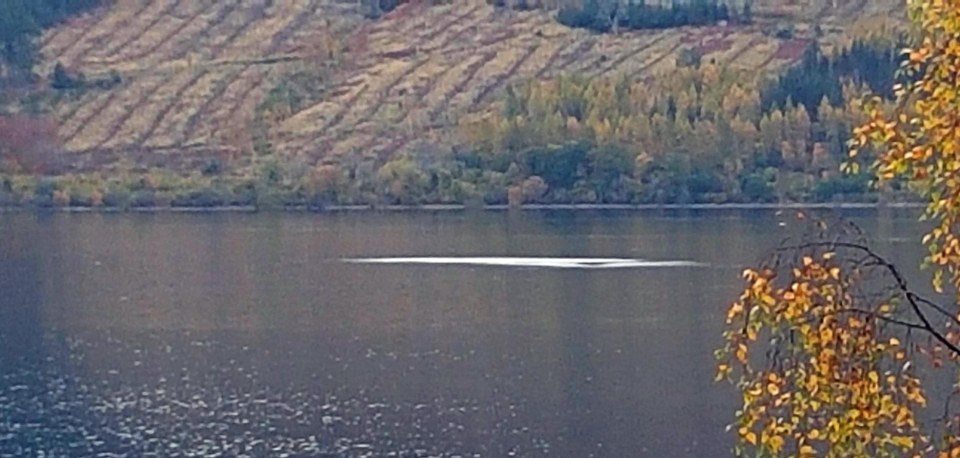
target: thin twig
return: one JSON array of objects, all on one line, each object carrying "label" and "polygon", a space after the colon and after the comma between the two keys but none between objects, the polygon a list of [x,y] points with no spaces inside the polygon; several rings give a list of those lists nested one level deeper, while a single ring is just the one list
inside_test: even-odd
[{"label": "thin twig", "polygon": [[907,300],[916,316],[922,323],[917,327],[925,331],[956,355],[960,357],[960,347],[952,343],[940,332],[935,328],[920,306],[927,306],[948,317],[955,323],[960,324],[957,318],[941,306],[923,297],[909,289],[907,282],[897,268],[891,263],[865,245],[850,242],[828,241],[820,242],[808,242],[800,244],[780,247],[777,252],[796,251],[813,248],[844,248],[859,251],[865,254],[864,263],[867,259],[871,259],[888,272],[893,278],[897,288]]}]

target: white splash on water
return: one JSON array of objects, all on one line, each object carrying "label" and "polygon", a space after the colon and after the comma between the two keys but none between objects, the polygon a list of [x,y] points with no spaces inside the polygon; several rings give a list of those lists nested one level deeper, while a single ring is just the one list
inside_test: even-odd
[{"label": "white splash on water", "polygon": [[342,259],[343,262],[363,264],[413,264],[491,266],[516,267],[572,268],[585,269],[637,268],[680,267],[697,267],[705,265],[697,262],[681,260],[651,261],[639,259],[621,258],[584,258],[562,257],[385,257],[383,258],[356,258]]}]

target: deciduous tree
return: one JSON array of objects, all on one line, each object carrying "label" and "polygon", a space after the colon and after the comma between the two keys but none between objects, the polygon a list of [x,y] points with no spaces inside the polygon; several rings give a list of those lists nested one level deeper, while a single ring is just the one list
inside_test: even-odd
[{"label": "deciduous tree", "polygon": [[[938,223],[922,240],[931,253],[927,261],[934,266],[933,285],[944,294],[926,298],[910,287],[898,267],[870,248],[865,237],[849,226],[816,222],[817,229],[780,247],[768,263],[745,271],[746,289],[728,311],[724,346],[719,351],[719,379],[729,379],[740,389],[743,403],[734,423],[738,453],[761,456],[960,456],[960,420],[948,402],[936,409],[944,415],[938,421],[921,421],[919,414],[932,397],[949,397],[950,393],[925,392],[918,366],[936,368],[952,361],[954,370],[960,358],[960,171],[960,62],[960,2],[924,0],[913,3],[912,12],[921,34],[903,69],[910,83],[896,87],[897,108],[886,110],[878,98],[868,104],[868,120],[853,132],[853,159],[877,157],[872,166],[880,182],[907,181],[928,201],[926,216]],[[856,172],[859,164],[851,161],[847,171]]]}]

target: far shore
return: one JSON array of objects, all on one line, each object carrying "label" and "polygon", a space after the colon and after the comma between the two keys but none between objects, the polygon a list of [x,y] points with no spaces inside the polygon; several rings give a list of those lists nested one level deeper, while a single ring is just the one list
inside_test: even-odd
[{"label": "far shore", "polygon": [[264,209],[253,206],[185,207],[136,207],[126,208],[104,207],[45,207],[21,206],[0,207],[0,213],[18,213],[35,212],[66,213],[256,213],[261,212],[332,213],[355,212],[413,212],[500,211],[644,211],[667,210],[753,210],[854,209],[877,209],[882,208],[905,209],[923,209],[925,204],[917,202],[900,202],[862,203],[838,202],[836,203],[738,203],[716,204],[530,204],[515,206],[501,204],[495,205],[434,204],[416,205],[335,205],[320,207],[295,206]]}]

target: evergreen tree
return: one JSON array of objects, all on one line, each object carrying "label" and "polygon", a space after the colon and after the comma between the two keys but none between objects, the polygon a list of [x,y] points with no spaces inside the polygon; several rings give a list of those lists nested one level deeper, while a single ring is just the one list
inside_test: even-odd
[{"label": "evergreen tree", "polygon": [[37,39],[44,29],[60,22],[71,16],[98,6],[102,0],[1,0],[0,5],[0,62],[20,75],[29,75],[37,57]]},{"label": "evergreen tree", "polygon": [[69,75],[62,63],[58,62],[55,66],[50,79],[52,88],[60,90],[73,89],[78,86],[76,79]]},{"label": "evergreen tree", "polygon": [[[733,20],[749,23],[749,18],[736,16],[735,9],[722,0],[693,0],[689,2],[673,2],[669,7],[658,4],[648,4],[643,0],[632,1],[626,4],[613,0],[587,0],[577,5],[569,5],[560,9],[557,18],[558,22],[571,27],[584,28],[603,33],[611,30],[614,26],[635,29],[659,29],[677,27],[688,25],[705,25],[714,24],[720,21]],[[749,14],[749,9],[745,9],[745,14]]]}]

